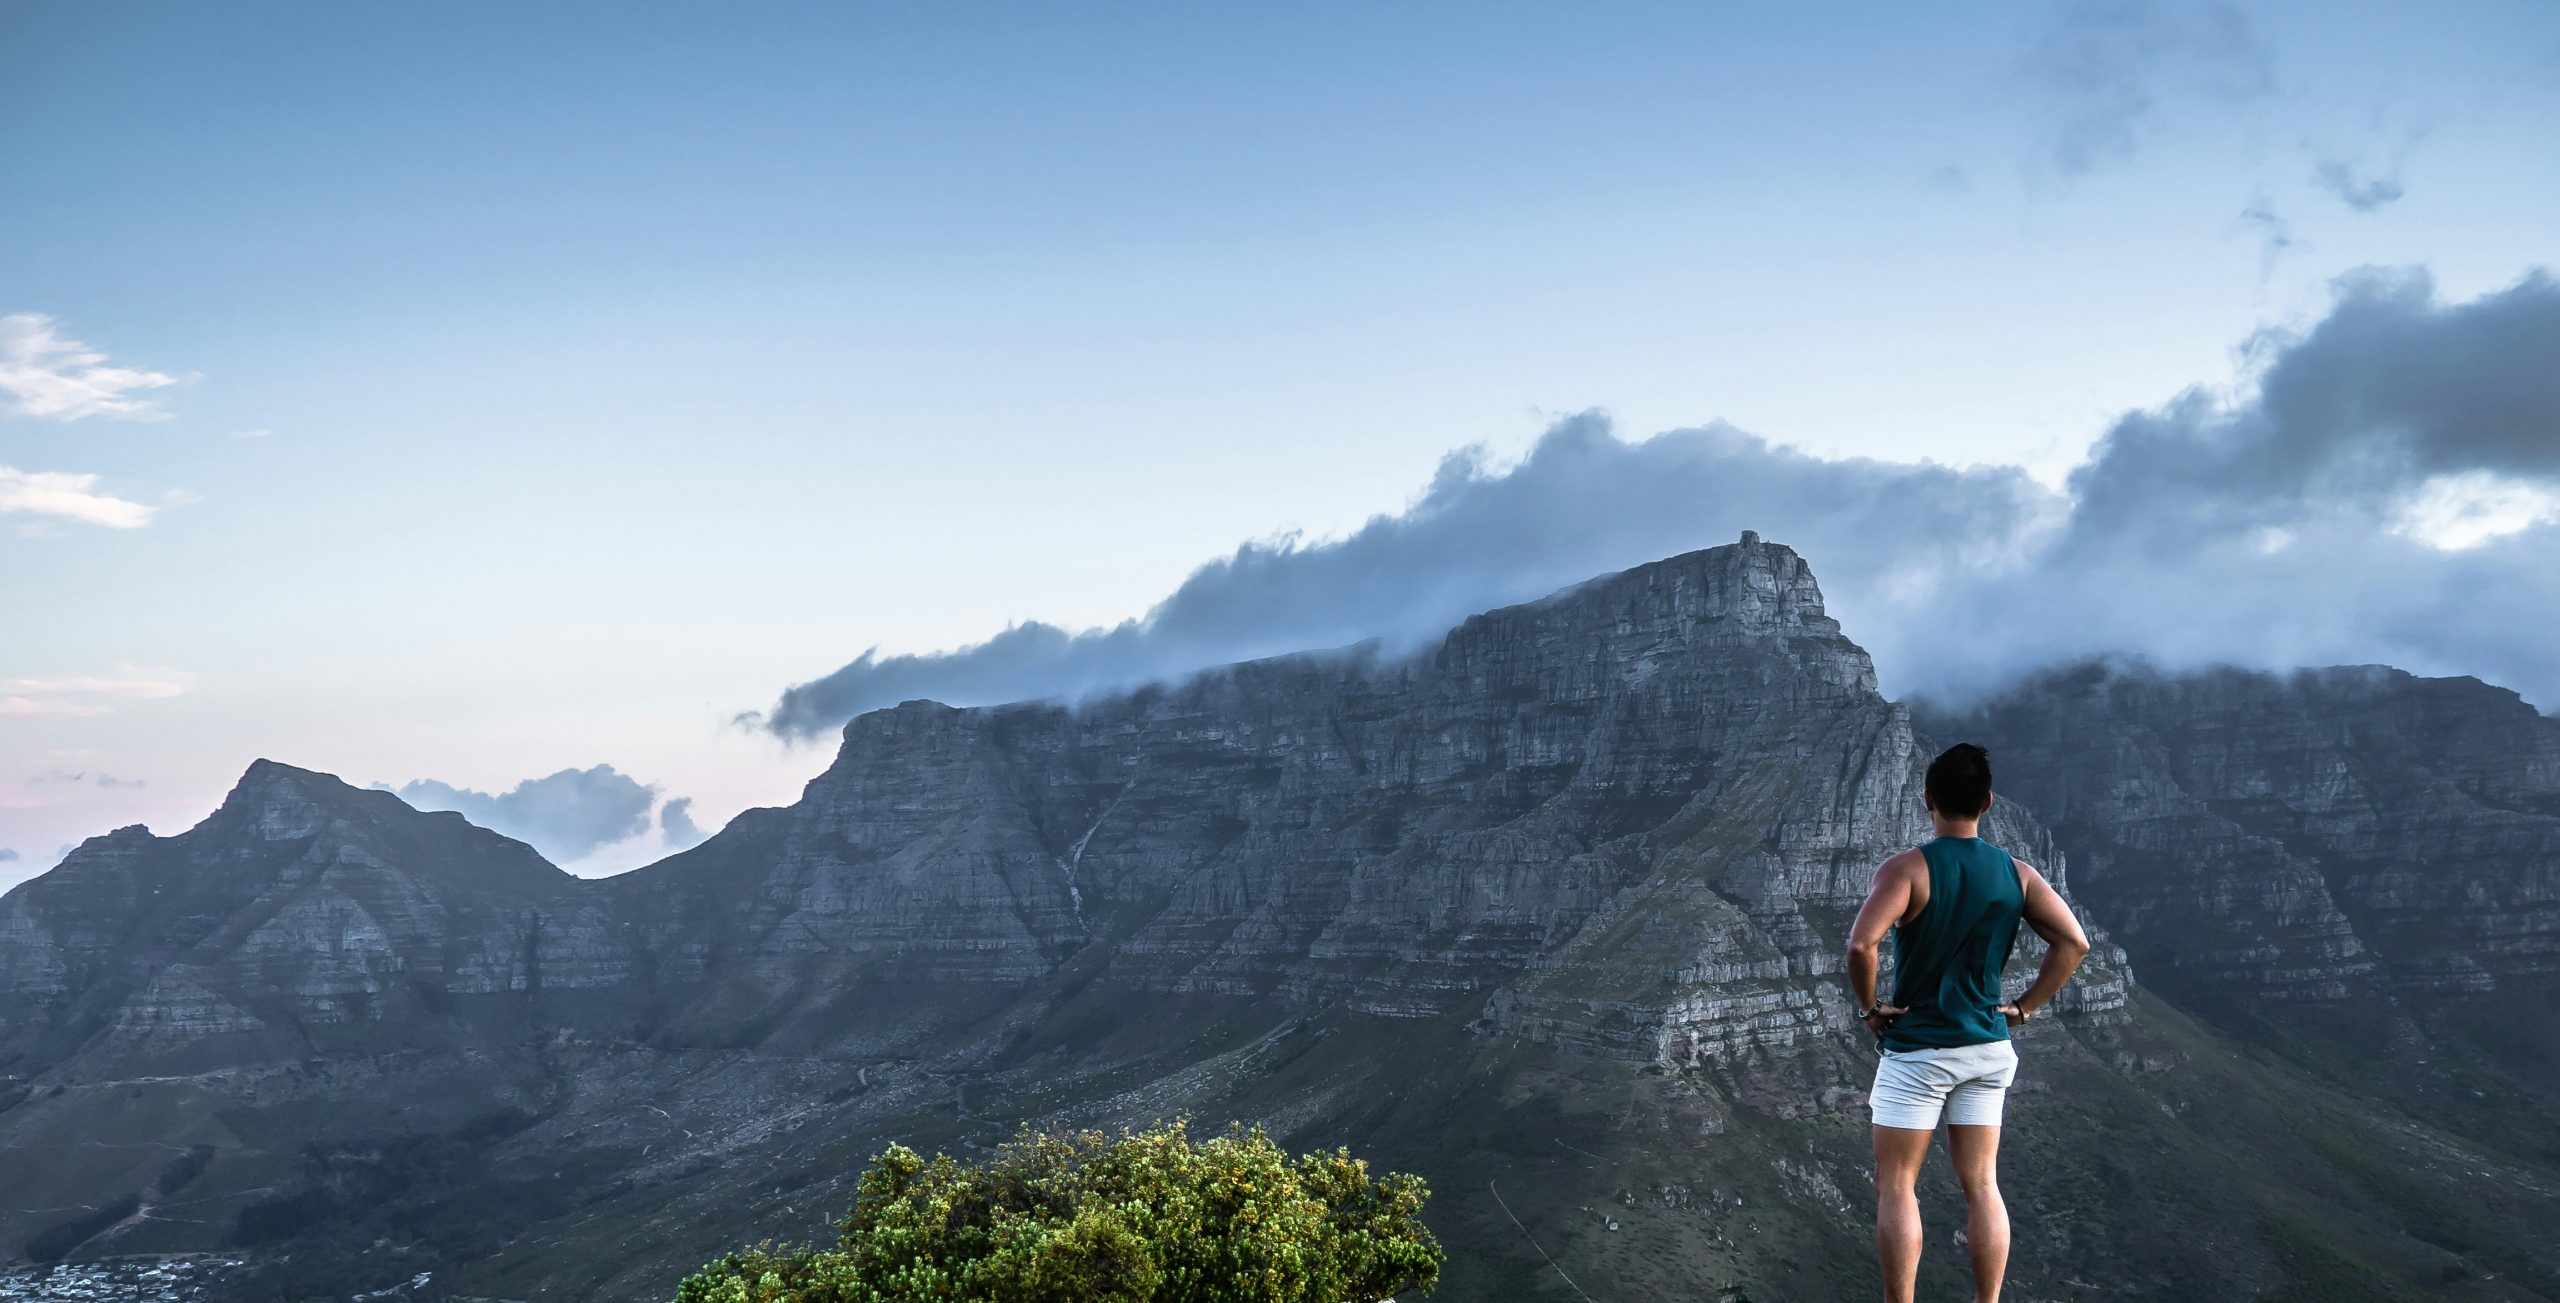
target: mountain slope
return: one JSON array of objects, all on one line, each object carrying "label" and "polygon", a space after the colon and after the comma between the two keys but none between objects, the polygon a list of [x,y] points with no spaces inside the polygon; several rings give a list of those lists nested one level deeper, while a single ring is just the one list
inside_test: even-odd
[{"label": "mountain slope", "polygon": [[87,1072],[146,1065],[167,1071],[376,1047],[417,1048],[426,1028],[466,1037],[471,1023],[541,1024],[545,993],[612,986],[627,979],[627,961],[602,948],[603,915],[592,893],[527,847],[448,814],[419,814],[388,793],[360,791],[328,776],[262,760],[251,767],[220,808],[192,831],[166,839],[132,827],[83,843],[59,868],[0,899],[0,996],[13,1010],[0,1029],[0,1070],[28,1076],[75,1057]]},{"label": "mountain slope", "polygon": [[[83,1207],[142,1192],[148,1207],[80,1252],[236,1243],[255,1262],[243,1298],[360,1293],[431,1270],[437,1291],[663,1298],[680,1272],[730,1243],[820,1233],[867,1155],[889,1139],[972,1152],[1027,1122],[1263,1119],[1298,1146],[1349,1143],[1436,1183],[1432,1219],[1454,1251],[1443,1298],[1575,1297],[1546,1254],[1601,1297],[1861,1298],[1870,1292],[1862,1093],[1873,1063],[1837,975],[1844,932],[1875,862],[1926,834],[1917,791],[1926,749],[1791,550],[1750,537],[1478,617],[1411,659],[1360,650],[1258,662],[1083,706],[901,707],[853,720],[834,762],[791,807],[749,812],[697,849],[604,883],[568,880],[513,843],[315,776],[261,765],[217,816],[177,839],[120,832],[0,903],[0,981],[41,995],[41,1016],[0,1013],[0,1037],[27,1089],[0,1117],[0,1145],[43,1160],[0,1174],[0,1255]],[[2560,1298],[2538,1236],[2554,1178],[2188,1018],[2135,985],[2121,951],[2106,941],[2055,1017],[2030,1028],[2011,1132],[2022,1297]],[[2004,802],[1990,832],[2077,893],[2082,857],[2042,828],[2032,799]],[[208,990],[285,1031],[188,1020],[151,985],[169,971],[217,973]],[[170,1149],[209,1153],[175,1195],[154,1174]],[[369,931],[268,921],[364,915]],[[1961,1257],[1932,1250],[1929,1281],[1950,1284]],[[195,901],[159,923],[153,888]],[[111,1032],[120,1018],[158,1020],[149,1038]],[[127,1147],[110,1163],[83,1150],[103,1135]],[[1952,1188],[1927,1192],[1943,1229]]]}]

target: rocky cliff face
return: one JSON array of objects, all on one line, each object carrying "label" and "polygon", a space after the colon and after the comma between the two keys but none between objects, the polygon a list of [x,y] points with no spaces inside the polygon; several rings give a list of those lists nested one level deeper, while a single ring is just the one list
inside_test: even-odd
[{"label": "rocky cliff face", "polygon": [[2387,993],[2482,996],[2538,988],[2560,970],[2560,721],[2542,716],[2513,693],[2469,679],[2422,679],[2380,666],[2274,674],[2224,670],[2187,676],[2095,665],[2040,676],[1966,715],[1931,719],[1931,728],[1979,735],[1998,749],[2000,787],[2031,804],[2073,847],[2081,887],[2144,957],[2155,980],[2200,994],[2273,1001],[2340,1001]]},{"label": "rocky cliff face", "polygon": [[2560,725],[2508,691],[2470,679],[2423,679],[2384,667],[2346,667],[2276,675],[2226,669],[2186,675],[2098,663],[2037,676],[1972,711],[1930,717],[1929,728],[1979,737],[1993,749],[2001,789],[2031,804],[2071,849],[2079,890],[2125,941],[2148,979],[2197,1009],[2273,1024],[2335,1046],[2341,1064],[2391,1073],[2427,1114],[2480,1111],[2478,1123],[2560,1149],[2560,1092],[2549,1088],[2550,985],[2560,970]]},{"label": "rocky cliff face", "polygon": [[[723,1019],[849,1021],[844,1004],[923,984],[1028,985],[1081,960],[1103,982],[1151,992],[1277,998],[1416,1019],[1481,1010],[1483,1029],[1615,1056],[1685,1062],[1840,1038],[1849,1028],[1835,975],[1845,926],[1881,858],[1927,835],[1918,794],[1919,753],[1905,711],[1878,695],[1872,663],[1826,614],[1811,569],[1790,549],[1756,540],[1664,561],[1468,621],[1426,656],[1391,660],[1365,650],[1237,665],[1170,688],[1085,705],[959,710],[919,701],[852,721],[836,761],[789,810],[755,812],[700,848],[610,884],[650,930],[670,992],[715,988]],[[2101,1018],[2124,1003],[2122,968],[2109,954],[2075,992],[2073,1011]],[[2022,811],[1998,831],[2059,873],[2065,866]]]},{"label": "rocky cliff face", "polygon": [[59,868],[0,898],[0,1071],[25,1075],[77,1061],[82,1072],[109,1073],[140,1067],[181,1070],[366,1047],[435,1045],[474,1019],[533,1025],[547,993],[606,988],[629,981],[631,962],[611,944],[600,901],[525,845],[468,824],[460,815],[417,813],[389,793],[359,791],[331,777],[260,760],[214,814],[189,832],[165,839],[133,826],[84,843]]}]

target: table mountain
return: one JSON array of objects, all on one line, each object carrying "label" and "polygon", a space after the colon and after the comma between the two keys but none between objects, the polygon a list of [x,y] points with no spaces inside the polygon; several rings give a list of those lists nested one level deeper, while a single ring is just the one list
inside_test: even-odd
[{"label": "table mountain", "polygon": [[[1087,703],[960,710],[917,701],[852,720],[834,761],[791,807],[746,812],[702,846],[610,881],[575,881],[511,841],[321,776],[261,762],[215,816],[179,837],[113,833],[0,901],[2,1142],[18,1160],[0,1180],[0,1254],[35,1242],[81,1254],[234,1245],[252,1261],[241,1296],[364,1292],[425,1272],[474,1295],[663,1298],[680,1272],[729,1243],[821,1230],[867,1154],[889,1139],[974,1152],[1022,1124],[1262,1119],[1293,1144],[1346,1144],[1435,1181],[1434,1223],[1454,1249],[1443,1297],[1861,1297],[1872,1290],[1863,1204],[1867,1048],[1837,973],[1845,928],[1876,862],[1927,833],[1917,793],[1927,748],[1790,549],[1749,536],[1474,618],[1417,655],[1366,647],[1256,662]],[[2560,1294],[2535,1235],[2550,1175],[2202,1025],[2136,984],[2123,951],[2103,940],[2081,983],[2023,1038],[2029,1066],[2013,1105],[2014,1205],[2030,1212],[2013,1279],[2040,1297],[2103,1279],[2138,1297],[2386,1297],[2420,1280],[2454,1298]],[[2041,824],[2033,797],[2003,803],[1991,832],[2077,894],[2082,853]],[[69,1216],[132,1196],[137,1211],[100,1229]],[[1934,1255],[1931,1280],[1954,1280],[1961,1257]]]}]

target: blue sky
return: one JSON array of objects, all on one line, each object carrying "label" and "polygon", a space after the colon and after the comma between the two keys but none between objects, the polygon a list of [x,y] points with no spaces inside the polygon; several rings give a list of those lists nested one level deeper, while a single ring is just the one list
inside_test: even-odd
[{"label": "blue sky", "polygon": [[[0,9],[0,318],[0,702],[0,885],[113,825],[193,823],[256,755],[398,786],[420,780],[493,793],[556,771],[612,764],[714,826],[743,806],[788,801],[825,755],[731,721],[856,656],[965,647],[1026,619],[1078,630],[1140,616],[1206,561],[1283,530],[1330,540],[1415,502],[1451,450],[1482,444],[1498,467],[1566,415],[1602,408],[1625,440],[1718,420],[1815,457],[2016,467],[2053,490],[2123,413],[2248,384],[2258,332],[2308,330],[2358,268],[2423,269],[2446,304],[2495,293],[2554,261],[2560,209],[2560,8],[2516,4],[1853,6],[1808,17],[1744,6],[324,6],[19,3]],[[598,872],[662,853],[654,828],[581,859]]]}]

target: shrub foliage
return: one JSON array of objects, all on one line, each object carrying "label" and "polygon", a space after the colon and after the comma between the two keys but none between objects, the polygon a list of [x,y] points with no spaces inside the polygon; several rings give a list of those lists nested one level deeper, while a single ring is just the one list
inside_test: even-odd
[{"label": "shrub foliage", "polygon": [[1412,1174],[1375,1175],[1343,1149],[1290,1159],[1259,1129],[1236,1128],[1198,1143],[1180,1121],[1137,1132],[1022,1133],[980,1166],[893,1145],[872,1160],[832,1250],[783,1250],[768,1244],[724,1256],[682,1283],[676,1303],[1350,1303],[1434,1287],[1444,1253],[1419,1216],[1428,1188]]}]

